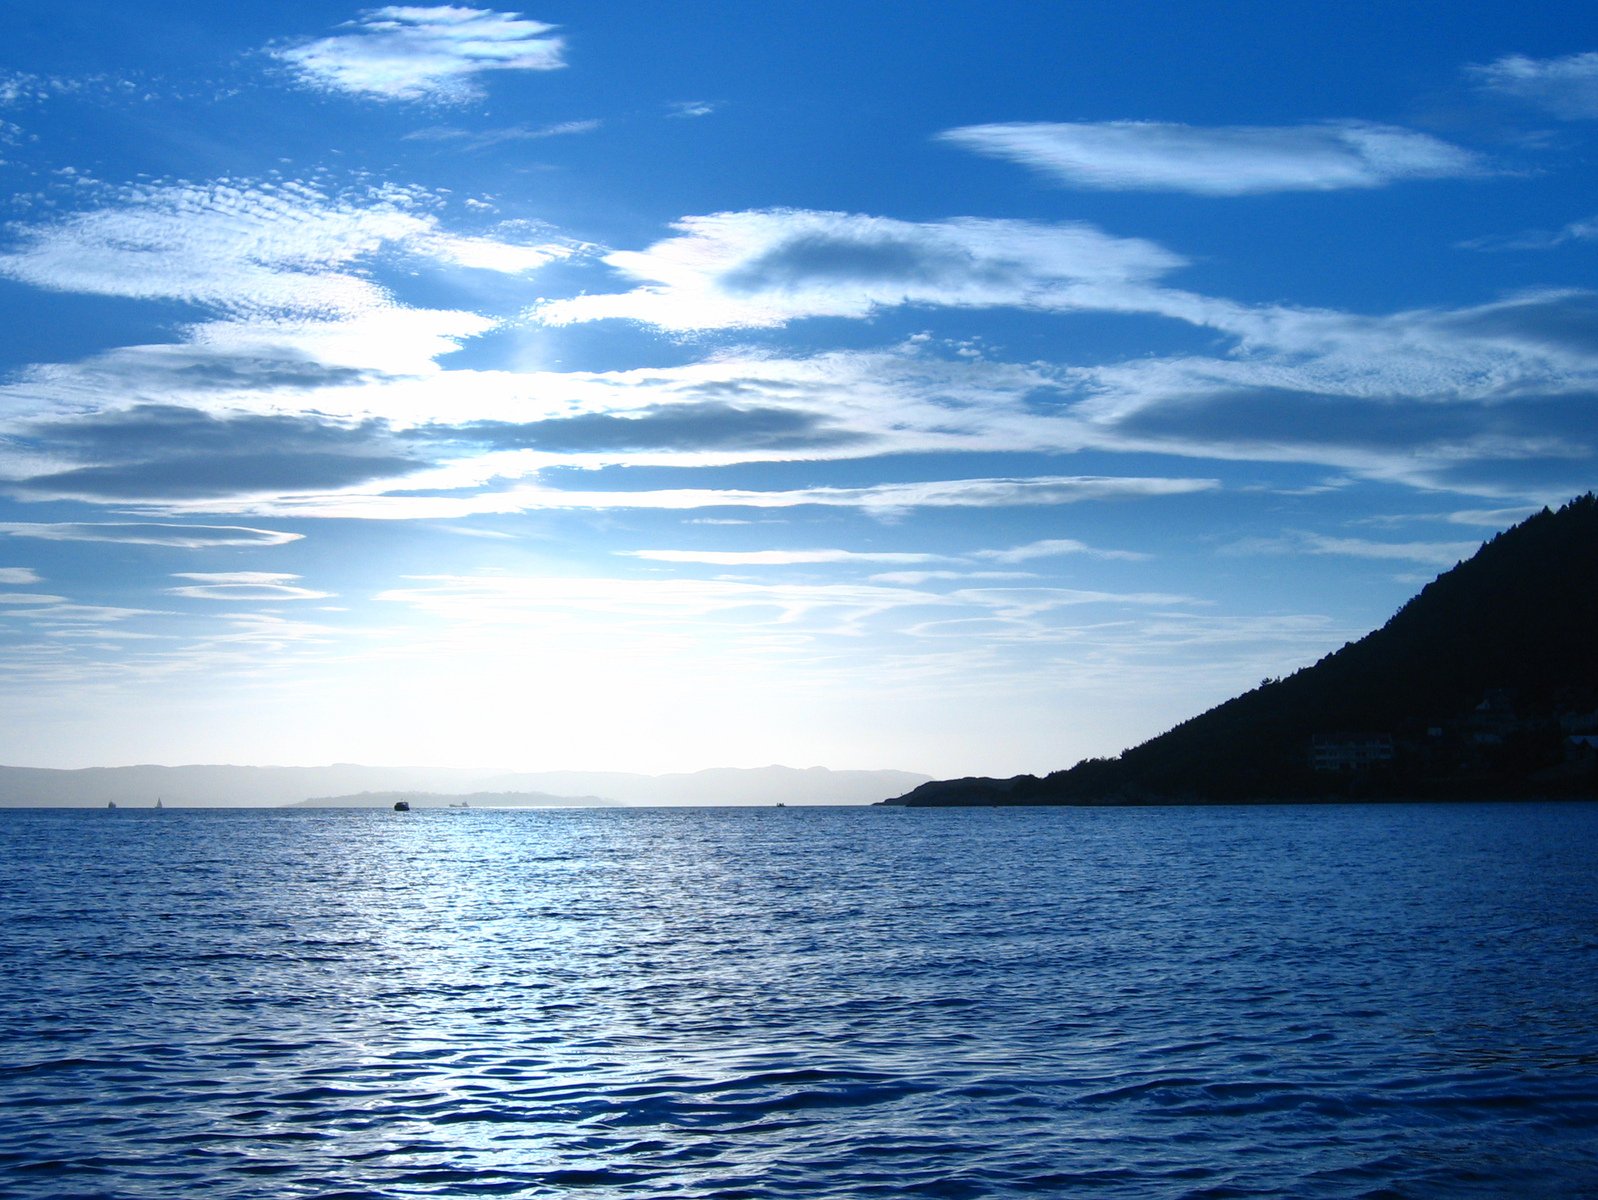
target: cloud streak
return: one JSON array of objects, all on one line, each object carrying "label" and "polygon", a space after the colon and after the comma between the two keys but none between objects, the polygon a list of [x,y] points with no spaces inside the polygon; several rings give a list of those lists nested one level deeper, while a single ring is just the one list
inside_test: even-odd
[{"label": "cloud streak", "polygon": [[1529,230],[1507,235],[1486,236],[1468,240],[1459,244],[1462,249],[1492,251],[1515,250],[1550,250],[1569,243],[1598,240],[1598,215],[1569,223],[1557,230]]},{"label": "cloud streak", "polygon": [[[623,491],[571,490],[524,484],[472,496],[400,495],[330,495],[232,500],[220,510],[274,517],[309,516],[339,518],[451,520],[473,515],[541,511],[639,510],[686,511],[714,508],[786,509],[809,506],[858,510],[868,515],[889,518],[919,509],[986,508],[1050,506],[1100,500],[1186,495],[1220,488],[1216,479],[1100,476],[1043,476],[1039,477],[954,479],[855,487],[818,487],[798,489],[682,488]],[[219,510],[215,503],[198,500],[165,502],[157,506],[164,513],[205,513]]]},{"label": "cloud streak", "polygon": [[179,573],[173,577],[194,581],[190,584],[166,589],[168,594],[187,598],[226,601],[298,601],[328,598],[330,593],[297,586],[291,582],[301,577],[292,574],[242,571],[238,572],[201,572]]},{"label": "cloud streak", "polygon": [[1143,553],[1121,550],[1104,550],[1095,548],[1075,539],[1045,539],[1010,549],[979,551],[972,557],[1007,564],[1017,564],[1037,559],[1071,555],[1082,555],[1097,559],[1131,561],[1145,561],[1149,556]]},{"label": "cloud streak", "polygon": [[1302,532],[1279,538],[1246,540],[1225,548],[1227,553],[1284,555],[1299,554],[1360,558],[1415,563],[1438,569],[1451,568],[1480,549],[1480,542],[1415,542],[1397,543]]},{"label": "cloud streak", "polygon": [[[302,534],[238,526],[221,526],[144,522],[106,522],[102,523],[0,523],[0,534],[48,541],[101,542],[197,549],[220,547],[266,547],[282,545],[304,538]],[[0,573],[0,582],[6,581]]]},{"label": "cloud streak", "polygon": [[1154,190],[1223,197],[1285,191],[1319,191],[1380,187],[1406,179],[1448,178],[1480,174],[1484,168],[1477,155],[1426,134],[1395,127],[1351,121],[1280,127],[1256,126],[1200,127],[1174,123],[1116,121],[1092,123],[1012,123],[966,126],[943,132],[940,139],[973,151],[1026,165],[1068,186],[1100,190]]},{"label": "cloud streak", "polygon": [[[839,549],[784,549],[740,551],[684,550],[661,549],[618,551],[620,555],[652,561],[720,566],[763,566],[889,564],[915,565],[937,563],[986,562],[1017,564],[1043,558],[1077,555],[1109,560],[1146,561],[1150,556],[1130,551],[1100,550],[1073,539],[1047,539],[1004,550],[980,550],[964,554],[918,552],[858,551]],[[875,575],[877,581],[1016,577],[1016,573],[953,571],[930,571]]]},{"label": "cloud streak", "polygon": [[[890,616],[901,632],[915,636],[916,626],[902,624],[901,615],[925,609],[924,618],[993,620],[1001,625],[1018,624],[1013,633],[1019,637],[1025,623],[1060,611],[1088,606],[1181,608],[1195,604],[1191,597],[1165,593],[1129,593],[1036,586],[1021,588],[961,588],[946,592],[875,582],[804,583],[692,578],[654,579],[436,575],[414,577],[405,585],[379,594],[378,600],[409,606],[446,622],[495,629],[532,625],[544,627],[552,613],[582,614],[585,618],[618,616],[665,627],[717,617],[762,636],[789,625],[798,637],[857,632],[868,623]],[[790,653],[795,647],[777,645],[780,653]]]},{"label": "cloud streak", "polygon": [[913,564],[944,561],[947,556],[912,552],[862,552],[837,549],[736,551],[683,550],[658,549],[619,551],[622,556],[658,562],[740,567],[759,566],[826,565],[857,563],[880,563]]},{"label": "cloud streak", "polygon": [[587,134],[600,129],[604,123],[597,119],[583,119],[538,126],[517,126],[477,131],[447,127],[433,127],[406,134],[402,140],[444,143],[476,152],[515,142],[543,140],[556,137]]}]

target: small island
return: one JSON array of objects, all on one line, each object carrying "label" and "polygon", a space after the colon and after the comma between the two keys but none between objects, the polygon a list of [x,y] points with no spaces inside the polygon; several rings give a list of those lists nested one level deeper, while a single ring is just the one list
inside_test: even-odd
[{"label": "small island", "polygon": [[1492,539],[1472,557],[1434,580],[1378,630],[1286,678],[1263,680],[1258,687],[1113,758],[1090,759],[1050,775],[932,781],[884,804],[909,806],[1202,804],[1289,801],[1593,798],[1598,795],[1598,499],[1590,492],[1555,511],[1547,509]]}]

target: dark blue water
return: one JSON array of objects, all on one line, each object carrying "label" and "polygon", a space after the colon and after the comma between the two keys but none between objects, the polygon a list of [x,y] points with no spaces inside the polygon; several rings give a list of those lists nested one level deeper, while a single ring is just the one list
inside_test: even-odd
[{"label": "dark blue water", "polygon": [[1598,1195],[1598,805],[925,811],[869,809],[466,811],[0,811],[0,1195],[24,1197],[1009,1197],[1473,1197]]}]

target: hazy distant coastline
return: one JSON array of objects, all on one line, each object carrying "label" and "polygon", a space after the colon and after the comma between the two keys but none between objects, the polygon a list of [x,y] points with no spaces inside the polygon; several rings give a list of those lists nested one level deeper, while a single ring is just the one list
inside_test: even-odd
[{"label": "hazy distant coastline", "polygon": [[564,796],[538,792],[474,792],[465,794],[400,791],[363,792],[351,795],[309,798],[292,806],[306,809],[389,808],[402,801],[412,809],[449,808],[619,807],[621,802],[594,795]]},{"label": "hazy distant coastline", "polygon": [[819,767],[714,768],[697,772],[654,775],[617,772],[509,772],[494,769],[385,767],[339,764],[321,767],[263,767],[230,765],[134,766],[70,770],[0,766],[0,807],[153,807],[159,799],[164,807],[334,807],[391,806],[396,798],[420,799],[422,807],[496,795],[503,798],[493,803],[518,806],[623,805],[868,804],[905,792],[932,778],[927,775],[895,770],[831,770]]}]

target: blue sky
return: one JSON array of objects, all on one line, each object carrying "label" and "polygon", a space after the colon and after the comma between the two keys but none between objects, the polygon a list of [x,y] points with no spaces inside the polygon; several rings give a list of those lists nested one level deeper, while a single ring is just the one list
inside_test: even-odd
[{"label": "blue sky", "polygon": [[146,762],[374,763],[661,770],[771,763],[998,774],[1055,769],[1124,747],[1371,630],[1426,581],[1515,519],[1594,487],[1598,350],[1598,22],[1589,4],[552,4],[524,10],[299,2],[141,6],[11,0],[0,27],[0,762],[61,768]]}]

